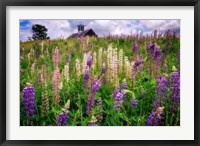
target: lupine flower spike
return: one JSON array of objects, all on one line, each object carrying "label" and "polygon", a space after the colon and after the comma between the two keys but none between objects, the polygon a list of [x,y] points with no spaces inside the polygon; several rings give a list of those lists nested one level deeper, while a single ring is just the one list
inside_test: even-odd
[{"label": "lupine flower spike", "polygon": [[121,90],[115,89],[113,93],[114,105],[114,110],[120,110],[121,103],[123,102],[124,96],[120,91]]},{"label": "lupine flower spike", "polygon": [[101,75],[105,74],[106,70],[106,68],[105,61],[102,66],[101,73]]},{"label": "lupine flower spike", "polygon": [[85,72],[87,61],[87,54],[85,52],[83,56],[82,67],[82,74],[86,73]]},{"label": "lupine flower spike", "polygon": [[58,68],[58,64],[60,57],[59,50],[60,49],[56,48],[53,54],[53,55],[54,69],[57,70]]},{"label": "lupine flower spike", "polygon": [[[35,91],[31,84],[29,83],[27,83],[27,88],[26,86],[23,90],[23,100],[24,114],[28,119],[28,120],[33,117],[36,116],[35,104],[34,99],[35,101]],[[28,124],[30,124],[29,122],[31,121],[28,121]]]},{"label": "lupine flower spike", "polygon": [[135,62],[134,63],[131,70],[131,76],[132,88],[136,79],[137,69],[137,67],[142,63],[138,61],[137,61]]},{"label": "lupine flower spike", "polygon": [[96,94],[99,90],[102,84],[102,80],[104,75],[104,73],[99,80],[95,79],[94,80],[92,84],[92,87],[90,93],[88,97],[87,107],[86,111],[88,115],[90,115],[92,110],[93,110],[95,102],[95,98]]},{"label": "lupine flower spike", "polygon": [[103,111],[102,103],[102,99],[101,96],[97,102],[97,105],[98,113],[96,117],[97,117],[99,124],[103,119],[103,115],[102,111],[103,113],[102,109]]},{"label": "lupine flower spike", "polygon": [[127,56],[124,57],[124,61],[125,71],[126,77],[129,77],[131,72],[131,65],[130,61],[129,61]]},{"label": "lupine flower spike", "polygon": [[162,113],[163,115],[164,107],[158,107],[155,112],[153,110],[147,121],[146,127],[147,126],[160,126],[161,124],[162,116],[161,118]]},{"label": "lupine flower spike", "polygon": [[95,123],[97,123],[97,118],[93,115],[92,114],[92,118],[88,126],[97,126],[99,125]]},{"label": "lupine flower spike", "polygon": [[117,53],[117,49],[114,49],[113,52],[113,64],[114,62],[113,66],[114,64],[114,69],[113,73],[114,83],[115,87],[118,87],[119,86],[118,73],[118,64]]},{"label": "lupine flower spike", "polygon": [[171,91],[170,95],[169,99],[170,97],[170,107],[172,111],[177,111],[178,109],[180,97],[180,78],[179,73],[178,73],[176,68],[173,66],[173,70],[172,68],[173,71],[170,76],[170,91]]},{"label": "lupine flower spike", "polygon": [[120,49],[119,54],[119,73],[122,74],[123,68],[123,49]]},{"label": "lupine flower spike", "polygon": [[67,124],[69,117],[68,115],[70,106],[70,100],[68,100],[65,106],[62,110],[62,113],[58,115],[57,120],[58,118],[58,122],[57,125],[60,126],[67,126]]},{"label": "lupine flower spike", "polygon": [[47,116],[47,115],[49,111],[49,98],[48,100],[47,90],[45,90],[42,97],[42,116]]},{"label": "lupine flower spike", "polygon": [[[123,95],[124,93],[124,97],[126,93],[126,89],[128,88],[127,82],[126,84],[126,79],[123,79],[121,87],[121,91]],[[125,100],[125,99],[124,98],[124,100]]]},{"label": "lupine flower spike", "polygon": [[76,72],[76,78],[79,82],[81,74],[81,70],[80,65],[81,67],[80,62],[78,58],[76,58],[76,62],[75,66]]},{"label": "lupine flower spike", "polygon": [[98,58],[98,65],[101,66],[102,64],[102,58],[103,52],[103,48],[101,48],[99,49]]},{"label": "lupine flower spike", "polygon": [[42,84],[42,74],[40,70],[39,69],[36,79],[37,86],[38,85]]},{"label": "lupine flower spike", "polygon": [[164,100],[166,96],[167,86],[167,79],[163,76],[159,76],[157,79],[157,87],[156,94],[156,98],[153,102],[154,109],[158,109],[156,108],[161,107],[164,105]]},{"label": "lupine flower spike", "polygon": [[53,86],[52,84],[53,91],[53,99],[56,106],[58,106],[60,102],[60,74],[59,70],[54,70],[54,75],[52,81]]},{"label": "lupine flower spike", "polygon": [[168,71],[167,64],[164,64],[163,71],[163,73],[167,74]]},{"label": "lupine flower spike", "polygon": [[31,67],[31,73],[34,74],[35,70],[35,68],[36,62],[34,62]]},{"label": "lupine flower spike", "polygon": [[44,63],[42,66],[42,73],[41,78],[43,87],[46,88],[46,78],[47,78],[46,65]]},{"label": "lupine flower spike", "polygon": [[67,82],[68,84],[69,80],[69,65],[70,63],[68,61],[64,67],[64,75]]},{"label": "lupine flower spike", "polygon": [[91,68],[92,62],[92,56],[90,51],[88,54],[87,62],[87,66],[90,68]]},{"label": "lupine flower spike", "polygon": [[131,103],[131,108],[137,108],[138,104],[136,99],[133,99]]},{"label": "lupine flower spike", "polygon": [[137,60],[137,56],[139,47],[138,44],[135,43],[132,50],[133,60]]},{"label": "lupine flower spike", "polygon": [[142,75],[144,69],[143,66],[143,57],[144,56],[140,55],[140,74]]}]

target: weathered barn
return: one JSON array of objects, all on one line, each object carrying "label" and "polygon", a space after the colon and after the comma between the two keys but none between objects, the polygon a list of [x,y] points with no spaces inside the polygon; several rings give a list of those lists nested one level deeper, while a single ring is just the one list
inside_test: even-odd
[{"label": "weathered barn", "polygon": [[94,37],[98,37],[95,32],[91,29],[84,30],[84,25],[81,24],[77,26],[78,28],[78,32],[76,33],[71,34],[68,38],[74,38],[87,37],[87,36],[92,37],[93,36]]}]

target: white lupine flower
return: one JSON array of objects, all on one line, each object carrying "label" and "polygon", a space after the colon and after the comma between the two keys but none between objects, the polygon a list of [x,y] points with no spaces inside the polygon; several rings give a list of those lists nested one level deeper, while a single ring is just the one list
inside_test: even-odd
[{"label": "white lupine flower", "polygon": [[34,74],[35,68],[36,63],[34,62],[31,67],[31,73]]},{"label": "white lupine flower", "polygon": [[98,65],[101,66],[102,64],[102,59],[103,55],[102,57],[103,53],[103,48],[100,48],[98,54]]},{"label": "white lupine flower", "polygon": [[76,71],[76,75],[78,82],[80,80],[81,70],[80,66],[80,62],[78,58],[76,60],[76,66],[75,64]]},{"label": "white lupine flower", "polygon": [[116,88],[117,86],[118,82],[117,84],[118,80],[117,82],[118,78],[118,62],[117,55],[118,57],[117,53],[117,49],[116,47],[113,51],[113,63],[114,69],[113,70],[113,74],[114,84]]},{"label": "white lupine flower", "polygon": [[82,74],[86,73],[85,72],[87,60],[87,55],[88,54],[84,53],[82,64]]},{"label": "white lupine flower", "polygon": [[125,69],[126,77],[130,77],[130,67],[131,69],[130,61],[129,61],[127,56],[125,56],[124,59],[124,63]]},{"label": "white lupine flower", "polygon": [[97,63],[96,56],[96,52],[94,52],[93,55],[92,66],[92,68],[94,71]]},{"label": "white lupine flower", "polygon": [[123,70],[123,51],[124,50],[120,49],[119,54],[119,73],[121,74]]},{"label": "white lupine flower", "polygon": [[67,63],[64,68],[64,75],[67,82],[69,81],[69,63]]}]

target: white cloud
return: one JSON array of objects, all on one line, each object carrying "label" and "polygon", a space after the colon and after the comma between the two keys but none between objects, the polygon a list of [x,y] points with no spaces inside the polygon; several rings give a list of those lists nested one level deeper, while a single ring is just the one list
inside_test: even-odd
[{"label": "white cloud", "polygon": [[144,31],[144,34],[150,33],[155,30],[157,29],[159,31],[163,32],[169,29],[170,29],[179,33],[180,31],[180,21],[178,20],[29,20],[29,25],[28,23],[25,27],[24,25],[23,28],[30,28],[28,29],[21,29],[20,32],[20,40],[25,41],[26,41],[28,36],[31,36],[31,26],[35,24],[40,24],[45,26],[48,30],[48,36],[52,39],[62,38],[60,37],[66,38],[73,33],[77,32],[77,28],[76,26],[81,23],[85,25],[85,29],[87,29],[91,28],[95,31],[98,36],[103,36],[111,34],[112,35],[119,35],[123,34],[128,35],[133,34],[139,31],[139,32]]},{"label": "white cloud", "polygon": [[127,25],[131,22],[128,20],[94,20],[90,22],[86,27],[87,28],[92,28],[99,36],[110,35],[108,34],[115,35],[122,35],[120,34],[130,35],[132,30],[133,33],[137,32],[135,31],[137,30],[133,28],[129,28]]},{"label": "white cloud", "polygon": [[159,31],[163,32],[169,29],[176,31],[180,29],[180,21],[178,20],[139,20],[138,26],[137,26],[139,29],[152,31],[157,30],[161,30]]},{"label": "white cloud", "polygon": [[38,24],[44,25],[48,30],[48,32],[47,32],[49,37],[52,39],[54,39],[64,37],[64,38],[70,35],[71,33],[72,31],[73,33],[73,28],[72,30],[69,22],[70,21],[64,20],[30,20],[30,23],[31,25]]}]

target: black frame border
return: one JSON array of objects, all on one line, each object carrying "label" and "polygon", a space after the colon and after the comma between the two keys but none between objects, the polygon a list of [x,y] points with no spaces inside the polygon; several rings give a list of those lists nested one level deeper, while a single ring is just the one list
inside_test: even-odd
[{"label": "black frame border", "polygon": [[[199,48],[200,42],[200,0],[108,0],[48,0],[0,0],[0,60],[0,142],[1,146],[19,146],[24,145],[31,146],[35,145],[40,146],[45,146],[49,145],[54,146],[62,146],[67,145],[72,146],[70,145],[77,146],[84,145],[82,146],[91,145],[115,145],[120,146],[124,145],[141,146],[153,146],[157,145],[166,146],[174,146],[172,145],[181,146],[200,146],[200,138],[199,134],[200,130],[200,115],[199,117],[200,110],[199,105],[200,107],[200,100],[198,99],[200,94],[200,90],[198,90],[199,84],[199,70],[200,60],[198,57],[200,54]],[[116,141],[112,140],[61,140],[63,141],[55,140],[6,140],[6,7],[9,6],[194,6],[194,67],[194,127],[194,140],[125,140],[127,141],[119,140]]]}]

